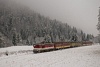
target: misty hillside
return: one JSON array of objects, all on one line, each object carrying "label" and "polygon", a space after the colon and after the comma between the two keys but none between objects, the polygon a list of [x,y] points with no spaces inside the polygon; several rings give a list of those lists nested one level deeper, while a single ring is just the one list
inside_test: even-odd
[{"label": "misty hillside", "polygon": [[[87,34],[85,34],[82,30],[78,30],[74,27],[69,26],[67,23],[63,23],[55,19],[56,20],[50,20],[52,19],[43,16],[38,13],[35,12],[27,7],[23,6],[19,4],[17,4],[9,0],[0,0],[0,47],[4,47],[14,45],[23,45],[21,44],[27,45],[31,45],[39,42],[44,40],[46,38],[50,40],[51,42],[64,41],[70,41],[72,37],[72,35],[76,35],[78,37],[78,41],[83,40],[88,40],[92,39],[93,35]],[[47,38],[48,37],[50,38]]]}]

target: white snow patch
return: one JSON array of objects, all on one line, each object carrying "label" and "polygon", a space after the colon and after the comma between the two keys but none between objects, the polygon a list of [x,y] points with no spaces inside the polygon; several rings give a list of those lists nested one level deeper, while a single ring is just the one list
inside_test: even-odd
[{"label": "white snow patch", "polygon": [[31,51],[32,53],[33,47],[34,46],[13,46],[5,48],[0,48],[0,56],[2,56],[6,54],[7,52],[8,54],[9,55],[21,53],[30,52]]}]

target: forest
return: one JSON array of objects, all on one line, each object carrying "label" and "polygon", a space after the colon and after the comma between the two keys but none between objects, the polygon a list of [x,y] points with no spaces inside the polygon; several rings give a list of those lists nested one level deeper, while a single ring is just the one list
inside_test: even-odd
[{"label": "forest", "polygon": [[67,24],[67,23],[68,22],[64,23],[60,21],[55,19],[51,19],[40,14],[23,5],[13,2],[9,0],[0,0],[0,47],[5,47],[15,45],[13,46],[22,45],[30,45],[41,42],[46,39],[48,39],[52,42],[67,41],[65,42],[70,41],[71,41],[72,36],[74,36],[74,35],[78,37],[77,41],[87,41],[91,40],[94,36],[91,34],[87,34],[82,31],[83,30],[78,29],[75,27],[73,27]]}]

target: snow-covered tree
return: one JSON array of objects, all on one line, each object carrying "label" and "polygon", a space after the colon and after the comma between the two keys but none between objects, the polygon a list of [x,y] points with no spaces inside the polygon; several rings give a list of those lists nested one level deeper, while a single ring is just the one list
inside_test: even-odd
[{"label": "snow-covered tree", "polygon": [[99,10],[98,21],[97,28],[100,32],[100,8],[99,6]]},{"label": "snow-covered tree", "polygon": [[[98,21],[97,28],[100,33],[100,8],[99,6],[99,10]],[[100,35],[98,35],[98,40],[100,44]]]},{"label": "snow-covered tree", "polygon": [[17,44],[17,40],[15,32],[13,35],[12,42],[15,47]]}]

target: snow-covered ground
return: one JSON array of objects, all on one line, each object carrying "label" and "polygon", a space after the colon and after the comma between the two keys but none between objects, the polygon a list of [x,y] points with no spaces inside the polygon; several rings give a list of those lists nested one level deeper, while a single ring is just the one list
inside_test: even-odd
[{"label": "snow-covered ground", "polygon": [[6,55],[4,54],[8,53],[8,55],[19,54],[32,52],[33,48],[33,46],[13,46],[5,48],[0,48],[0,57]]},{"label": "snow-covered ground", "polygon": [[[0,67],[100,67],[100,45],[98,44],[97,44],[90,46],[86,46],[74,48],[65,49],[61,50],[54,51],[41,53],[34,54],[32,53],[28,54],[16,55],[4,56],[0,57]],[[12,49],[14,48],[13,46]]]}]

